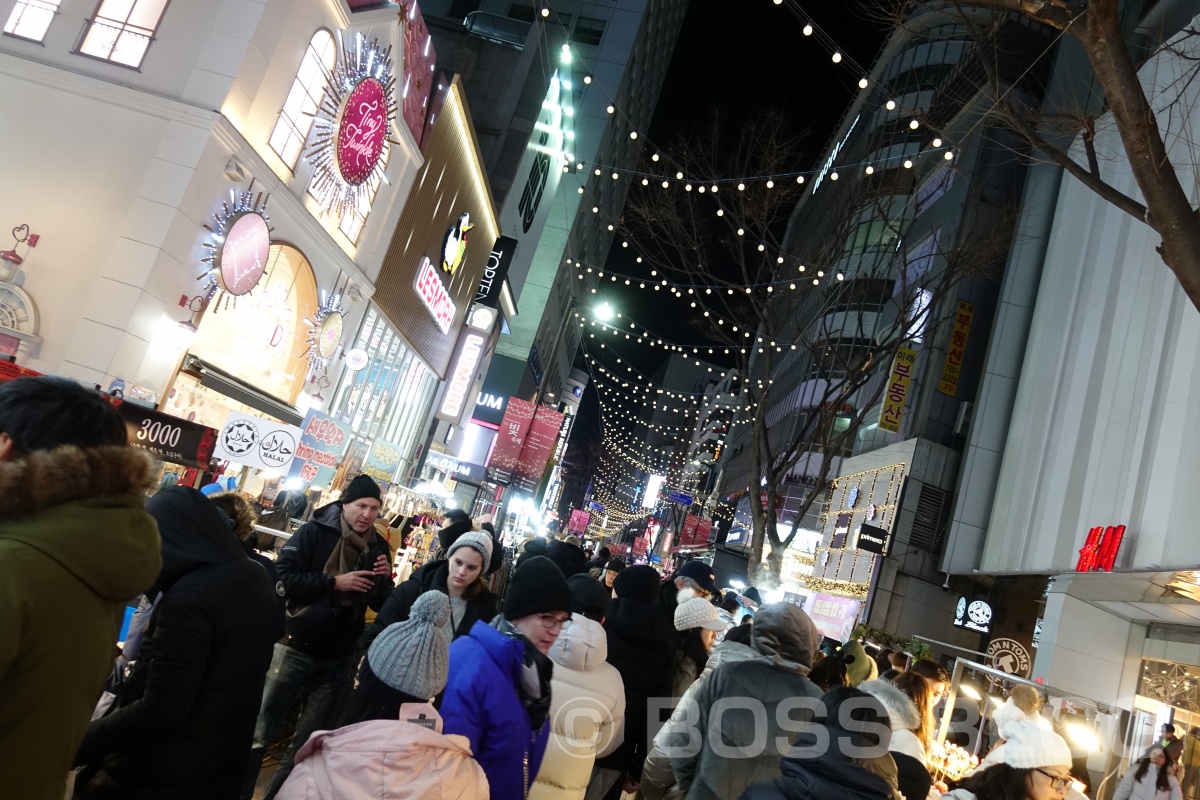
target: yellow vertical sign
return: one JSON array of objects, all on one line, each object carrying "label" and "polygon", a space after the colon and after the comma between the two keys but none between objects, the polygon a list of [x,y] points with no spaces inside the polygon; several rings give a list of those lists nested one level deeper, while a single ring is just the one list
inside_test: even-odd
[{"label": "yellow vertical sign", "polygon": [[911,383],[911,378],[917,355],[916,351],[902,347],[897,351],[888,385],[885,391],[884,401],[878,428],[889,432],[898,433]]},{"label": "yellow vertical sign", "polygon": [[964,301],[959,301],[945,363],[939,387],[939,391],[952,397],[956,396],[961,369],[964,362],[966,345],[975,310],[973,305]]}]

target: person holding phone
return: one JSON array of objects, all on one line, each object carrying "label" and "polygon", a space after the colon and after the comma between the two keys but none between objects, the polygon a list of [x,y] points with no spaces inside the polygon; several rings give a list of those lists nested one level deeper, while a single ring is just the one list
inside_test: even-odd
[{"label": "person holding phone", "polygon": [[381,507],[380,485],[364,474],[354,478],[338,501],[320,508],[281,549],[276,567],[288,605],[287,636],[276,645],[259,714],[243,796],[251,798],[265,749],[273,743],[294,700],[302,697],[303,705],[292,741],[269,786],[265,800],[273,798],[290,773],[296,754],[314,731],[330,727],[338,703],[347,689],[367,606],[379,612],[393,589],[387,543],[373,529]]}]

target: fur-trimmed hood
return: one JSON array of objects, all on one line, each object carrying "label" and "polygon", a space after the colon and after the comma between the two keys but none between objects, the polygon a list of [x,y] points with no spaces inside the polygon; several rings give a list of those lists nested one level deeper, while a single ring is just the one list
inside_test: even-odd
[{"label": "fur-trimmed hood", "polygon": [[857,688],[864,692],[873,696],[884,706],[889,718],[890,726],[893,731],[904,730],[916,730],[920,725],[920,714],[914,702],[898,688],[888,681],[879,679],[862,682]]},{"label": "fur-trimmed hood", "polygon": [[147,589],[157,577],[161,566],[161,543],[155,522],[145,511],[144,493],[154,474],[154,462],[148,455],[132,448],[115,446],[85,449],[69,446],[47,451],[39,451],[14,461],[0,462],[0,546],[30,547],[55,561],[106,600],[125,602]]}]

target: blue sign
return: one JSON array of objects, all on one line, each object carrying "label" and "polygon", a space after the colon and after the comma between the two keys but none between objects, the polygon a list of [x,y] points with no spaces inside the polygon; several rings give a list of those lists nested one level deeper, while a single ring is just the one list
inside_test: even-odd
[{"label": "blue sign", "polygon": [[595,512],[599,514],[604,514],[606,508],[601,504],[595,501],[590,501],[588,505],[588,509]]},{"label": "blue sign", "polygon": [[674,503],[678,503],[690,506],[693,501],[693,497],[689,495],[674,491],[668,493],[668,500]]},{"label": "blue sign", "polygon": [[540,387],[543,375],[542,363],[536,345],[531,347],[527,362],[535,382]]}]

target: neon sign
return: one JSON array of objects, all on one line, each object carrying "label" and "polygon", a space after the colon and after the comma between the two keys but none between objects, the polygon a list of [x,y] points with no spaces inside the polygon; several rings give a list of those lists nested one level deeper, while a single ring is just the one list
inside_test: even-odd
[{"label": "neon sign", "polygon": [[449,420],[458,420],[461,416],[470,391],[474,383],[474,378],[482,356],[485,343],[485,337],[469,332],[465,337],[462,350],[452,373],[439,412],[442,417]]},{"label": "neon sign", "polygon": [[366,77],[361,80],[348,95],[342,112],[337,134],[336,147],[337,168],[344,181],[352,186],[362,184],[370,178],[383,153],[389,119],[389,110],[385,88],[380,81],[372,77]]},{"label": "neon sign", "polygon": [[422,261],[414,284],[414,288],[442,332],[448,335],[456,314],[456,308],[454,302],[442,282],[438,272],[427,256]]},{"label": "neon sign", "polygon": [[833,166],[834,162],[851,135],[860,117],[856,117],[849,129],[841,141],[837,144],[817,175],[813,183],[812,191],[814,195],[822,182]]}]

